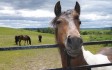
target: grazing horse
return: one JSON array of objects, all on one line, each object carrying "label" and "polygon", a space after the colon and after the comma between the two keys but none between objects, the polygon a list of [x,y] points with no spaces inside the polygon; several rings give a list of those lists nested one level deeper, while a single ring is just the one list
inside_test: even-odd
[{"label": "grazing horse", "polygon": [[27,35],[17,35],[19,36],[15,36],[15,42],[17,46],[19,41],[19,46],[21,46],[21,40],[24,40],[24,45],[25,45],[27,41],[27,44],[31,45],[31,40],[29,36]]},{"label": "grazing horse", "polygon": [[[65,11],[66,12],[61,12],[61,8],[60,1],[58,1],[55,6],[54,11],[54,12],[56,16],[52,21],[52,24],[55,30],[55,33],[56,41],[59,46],[59,47],[61,58],[63,68],[70,67],[74,67],[84,65],[101,64],[107,63],[111,63],[112,61],[112,48],[105,48],[101,49],[99,53],[95,54],[93,54],[89,51],[84,49],[83,45],[83,41],[80,34],[80,26],[81,22],[79,18],[80,14],[80,6],[78,2],[76,2],[74,9]],[[92,68],[92,70],[112,70],[112,66],[106,66],[108,67],[104,67]],[[85,70],[87,69],[83,69],[81,70]]]},{"label": "grazing horse", "polygon": [[41,44],[42,40],[42,35],[38,35],[38,40]]}]

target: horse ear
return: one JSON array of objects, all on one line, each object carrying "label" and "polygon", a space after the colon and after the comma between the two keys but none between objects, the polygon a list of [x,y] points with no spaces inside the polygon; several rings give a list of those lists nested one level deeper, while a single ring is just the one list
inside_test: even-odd
[{"label": "horse ear", "polygon": [[76,4],[74,10],[76,10],[76,11],[80,16],[80,6],[78,2],[76,0]]},{"label": "horse ear", "polygon": [[58,16],[61,14],[61,8],[60,1],[58,1],[55,6],[54,11],[55,15]]}]

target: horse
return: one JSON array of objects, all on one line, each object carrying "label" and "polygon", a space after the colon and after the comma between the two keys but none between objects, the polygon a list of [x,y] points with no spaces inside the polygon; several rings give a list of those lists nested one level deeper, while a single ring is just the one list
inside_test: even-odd
[{"label": "horse", "polygon": [[41,44],[42,40],[42,35],[38,35],[38,40]]},{"label": "horse", "polygon": [[21,40],[24,40],[24,45],[25,45],[27,41],[27,44],[31,45],[31,38],[27,35],[19,35],[15,36],[15,42],[17,46],[19,41],[19,46],[21,46]]},{"label": "horse", "polygon": [[[112,48],[107,47],[102,49],[98,52],[96,54],[92,54],[90,51],[86,50],[85,49],[83,45],[83,41],[80,34],[80,28],[81,22],[79,16],[80,18],[80,5],[76,0],[76,3],[74,9],[71,9],[63,12],[62,13],[61,8],[62,10],[61,5],[59,0],[55,5],[54,10],[55,18],[51,21],[53,22],[51,22],[55,31],[55,36],[56,42],[58,45],[59,50],[61,58],[62,66],[64,68],[71,67],[75,67],[85,65],[91,65],[100,64],[111,63],[112,61]],[[112,70],[112,66],[106,66],[108,67],[104,67],[92,68],[92,70]],[[88,70],[86,69],[81,69],[84,70]]]}]

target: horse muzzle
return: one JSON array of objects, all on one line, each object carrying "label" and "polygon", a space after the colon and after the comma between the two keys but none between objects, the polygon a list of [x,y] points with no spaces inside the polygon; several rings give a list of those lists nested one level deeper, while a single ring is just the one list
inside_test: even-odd
[{"label": "horse muzzle", "polygon": [[78,37],[74,37],[68,36],[68,38],[66,40],[65,44],[65,48],[67,52],[70,56],[75,56],[81,53],[81,49],[83,42],[82,38]]}]

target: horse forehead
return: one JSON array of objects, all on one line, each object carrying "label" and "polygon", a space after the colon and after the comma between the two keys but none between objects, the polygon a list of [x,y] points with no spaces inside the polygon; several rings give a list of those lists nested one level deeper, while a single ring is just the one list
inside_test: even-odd
[{"label": "horse forehead", "polygon": [[60,16],[68,18],[73,18],[73,16],[79,15],[75,12],[77,11],[72,10],[68,10],[61,13],[63,14]]},{"label": "horse forehead", "polygon": [[64,12],[63,11],[60,17],[62,20],[63,18],[65,22],[66,21],[70,24],[68,25],[72,25],[73,27],[74,22],[74,18],[77,14],[78,15],[74,10],[68,10]]},{"label": "horse forehead", "polygon": [[72,16],[72,12],[70,11],[68,12],[66,11],[62,13],[61,17],[66,18],[70,18]]},{"label": "horse forehead", "polygon": [[64,15],[68,15],[72,13],[74,11],[72,10],[68,10],[61,13]]}]

